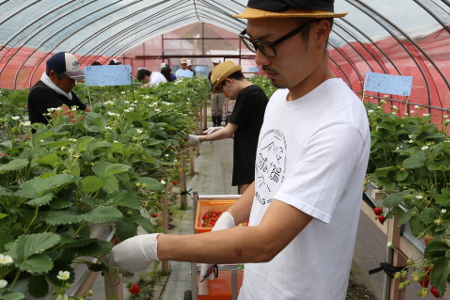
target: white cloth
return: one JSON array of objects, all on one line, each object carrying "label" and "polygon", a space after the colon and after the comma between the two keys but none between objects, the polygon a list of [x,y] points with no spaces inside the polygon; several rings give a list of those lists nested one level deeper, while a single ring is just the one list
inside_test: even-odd
[{"label": "white cloth", "polygon": [[57,86],[53,82],[45,72],[44,72],[41,77],[40,80],[47,86],[52,89],[56,92],[67,97],[70,100],[72,100],[72,92],[67,93],[62,90]]},{"label": "white cloth", "polygon": [[190,147],[193,147],[200,143],[199,136],[195,135],[189,135],[188,142]]},{"label": "white cloth", "polygon": [[289,91],[283,88],[275,92],[268,103],[258,143],[255,179],[255,197],[252,207],[249,226],[258,225],[273,198],[284,202],[312,216],[313,220],[308,225],[290,244],[268,263],[246,264],[244,280],[239,299],[244,300],[285,300],[290,299],[345,300],[355,243],[359,217],[363,183],[366,172],[370,148],[370,134],[366,112],[363,103],[347,86],[341,79],[334,78],[326,81],[305,96],[292,102],[285,101]]},{"label": "white cloth", "polygon": [[150,86],[154,86],[164,82],[167,82],[167,80],[162,73],[158,72],[151,71],[150,82]]},{"label": "white cloth", "polygon": [[177,79],[186,78],[192,78],[193,76],[193,72],[189,70],[178,69],[175,74],[177,78]]}]

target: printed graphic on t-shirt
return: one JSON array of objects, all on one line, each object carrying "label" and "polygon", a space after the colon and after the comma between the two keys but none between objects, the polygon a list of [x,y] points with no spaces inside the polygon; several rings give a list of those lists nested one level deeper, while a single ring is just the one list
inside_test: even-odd
[{"label": "printed graphic on t-shirt", "polygon": [[256,162],[256,192],[255,196],[257,201],[258,201],[263,205],[270,203],[273,197],[273,196],[284,179],[286,168],[287,145],[283,133],[277,130],[271,130],[262,135],[259,145]]}]

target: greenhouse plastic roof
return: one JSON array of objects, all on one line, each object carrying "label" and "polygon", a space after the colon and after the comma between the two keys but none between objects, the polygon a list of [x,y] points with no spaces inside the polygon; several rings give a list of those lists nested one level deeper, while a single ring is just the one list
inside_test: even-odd
[{"label": "greenhouse plastic roof", "polygon": [[[22,69],[32,69],[42,65],[52,53],[63,51],[75,53],[79,58],[97,56],[112,58],[119,57],[146,41],[194,23],[203,22],[222,28],[236,35],[246,27],[246,20],[233,18],[232,15],[242,12],[248,0],[167,0],[163,1],[125,0],[20,0],[4,1],[0,0],[0,82],[11,82],[10,77],[14,72],[14,87],[21,81],[31,85],[30,76],[20,76]],[[426,72],[431,72],[436,85],[445,90],[438,92],[441,105],[446,98],[450,107],[449,83],[448,79],[450,72],[449,36],[450,32],[450,0],[335,0],[335,11],[350,13],[344,18],[336,20],[330,39],[330,56],[332,63],[351,82],[349,72],[357,74],[358,80],[363,80],[364,72],[372,70],[403,75],[404,71],[399,66],[405,62],[395,62],[399,53],[405,53],[411,57],[408,64],[424,78]],[[426,81],[428,97],[432,88]],[[375,49],[379,57],[375,57],[371,49]],[[414,47],[404,46],[405,41]],[[423,61],[418,61],[415,56],[420,56]],[[359,64],[367,65],[361,70]],[[10,85],[2,83],[0,87]],[[380,47],[387,44],[387,49]]]}]

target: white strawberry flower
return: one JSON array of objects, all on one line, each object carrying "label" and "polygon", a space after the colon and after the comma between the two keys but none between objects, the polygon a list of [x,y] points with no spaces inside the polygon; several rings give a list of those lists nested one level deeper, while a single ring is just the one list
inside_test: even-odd
[{"label": "white strawberry flower", "polygon": [[7,286],[8,282],[6,280],[2,279],[0,279],[0,289],[1,289]]},{"label": "white strawberry flower", "polygon": [[57,300],[68,300],[68,295],[67,294],[61,295],[63,294],[59,294],[56,299]]},{"label": "white strawberry flower", "polygon": [[20,116],[12,116],[10,117],[14,120],[19,120],[20,118]]},{"label": "white strawberry flower", "polygon": [[5,265],[13,263],[13,260],[11,256],[7,255],[0,254],[0,265]]},{"label": "white strawberry flower", "polygon": [[57,277],[60,280],[68,280],[70,277],[70,272],[68,271],[59,271]]}]

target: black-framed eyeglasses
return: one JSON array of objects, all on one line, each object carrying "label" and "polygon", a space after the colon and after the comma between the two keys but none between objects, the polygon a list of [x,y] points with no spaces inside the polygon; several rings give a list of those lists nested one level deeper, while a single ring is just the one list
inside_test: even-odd
[{"label": "black-framed eyeglasses", "polygon": [[256,53],[257,50],[261,51],[262,54],[270,58],[276,58],[277,54],[275,46],[288,39],[296,34],[300,32],[313,22],[320,20],[318,19],[312,19],[307,22],[283,36],[276,40],[272,42],[258,40],[252,41],[249,37],[245,36],[246,34],[246,28],[239,34],[239,36],[244,44],[251,52]]},{"label": "black-framed eyeglasses", "polygon": [[217,87],[217,90],[221,93],[223,93],[223,88],[226,82],[226,80],[223,80],[221,84]]}]

